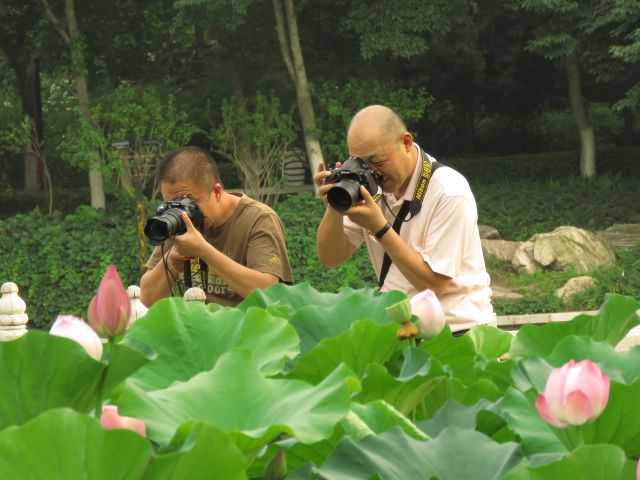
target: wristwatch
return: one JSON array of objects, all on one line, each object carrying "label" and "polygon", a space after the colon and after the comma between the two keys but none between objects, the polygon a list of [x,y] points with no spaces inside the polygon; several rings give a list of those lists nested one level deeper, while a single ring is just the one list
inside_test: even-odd
[{"label": "wristwatch", "polygon": [[376,242],[379,242],[382,237],[392,226],[388,221],[377,233],[369,232],[369,236]]}]

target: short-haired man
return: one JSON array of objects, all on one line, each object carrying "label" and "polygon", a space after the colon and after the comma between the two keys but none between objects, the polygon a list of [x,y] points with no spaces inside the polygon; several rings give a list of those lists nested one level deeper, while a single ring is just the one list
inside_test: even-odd
[{"label": "short-haired man", "polygon": [[[347,138],[350,155],[361,159],[381,176],[382,192],[377,204],[364,186],[359,186],[363,199],[342,213],[329,206],[326,193],[335,185],[324,182],[328,174],[321,163],[314,177],[320,196],[328,207],[317,232],[318,257],[325,267],[335,267],[347,260],[359,245],[365,242],[374,268],[379,278],[383,275],[383,263],[390,263],[383,285],[389,290],[401,290],[410,297],[426,289],[432,289],[439,298],[452,331],[462,334],[472,327],[493,322],[494,316],[490,300],[489,277],[486,270],[477,225],[477,210],[474,197],[465,178],[453,169],[442,166],[431,173],[434,160],[415,143],[399,115],[389,108],[381,105],[373,105],[360,110],[351,121]],[[392,227],[404,203],[420,204],[419,212],[413,207],[397,233]]]},{"label": "short-haired man", "polygon": [[286,249],[284,229],[278,216],[271,208],[244,195],[226,192],[220,179],[216,163],[206,150],[196,147],[184,147],[167,154],[160,164],[157,174],[164,200],[172,200],[185,195],[194,203],[198,205],[204,215],[204,234],[197,230],[186,213],[181,214],[187,229],[186,233],[172,237],[161,247],[156,247],[146,265],[147,269],[141,280],[141,302],[148,307],[160,299],[170,295],[175,279],[182,275],[184,268],[183,256],[198,259],[208,266],[208,275],[203,286],[200,271],[200,261],[191,261],[193,286],[204,288],[207,296],[206,303],[216,303],[226,306],[235,306],[255,289],[263,289],[279,282],[292,283],[292,275]]}]

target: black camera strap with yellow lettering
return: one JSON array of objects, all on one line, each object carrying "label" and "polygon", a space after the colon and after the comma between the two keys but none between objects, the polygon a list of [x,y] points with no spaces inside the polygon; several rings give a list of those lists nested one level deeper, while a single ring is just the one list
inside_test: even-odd
[{"label": "black camera strap with yellow lettering", "polygon": [[[411,201],[404,201],[397,215],[393,224],[393,230],[399,235],[402,223],[407,222],[414,218],[421,210],[423,201],[426,195],[427,189],[432,175],[436,170],[444,165],[436,161],[430,162],[424,150],[421,150],[422,158],[422,168],[419,180],[414,191],[413,197]],[[391,259],[385,250],[379,281],[379,288],[383,286],[391,264]],[[412,216],[406,220],[405,219],[408,213]]]}]

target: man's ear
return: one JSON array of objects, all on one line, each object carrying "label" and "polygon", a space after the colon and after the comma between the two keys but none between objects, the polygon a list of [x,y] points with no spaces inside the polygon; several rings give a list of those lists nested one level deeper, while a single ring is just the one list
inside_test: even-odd
[{"label": "man's ear", "polygon": [[223,191],[222,187],[220,183],[216,183],[213,189],[213,194],[217,201],[218,199],[218,202],[221,198],[222,193]]},{"label": "man's ear", "polygon": [[413,141],[412,136],[409,132],[405,132],[402,136],[401,138],[406,152],[410,152],[413,146]]}]

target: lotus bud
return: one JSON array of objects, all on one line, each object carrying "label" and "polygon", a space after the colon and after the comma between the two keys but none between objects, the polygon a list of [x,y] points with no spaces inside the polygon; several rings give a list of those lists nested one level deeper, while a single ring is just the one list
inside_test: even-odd
[{"label": "lotus bud", "polygon": [[535,404],[537,410],[544,420],[556,427],[563,428],[572,425],[576,426],[593,421],[602,413],[608,401],[610,385],[610,380],[592,361],[586,360],[576,363],[572,360],[561,368],[553,370],[547,380],[544,395],[540,394]]},{"label": "lotus bud", "polygon": [[89,304],[88,315],[89,322],[91,326],[99,335],[111,338],[115,337],[124,333],[127,326],[131,308],[130,300],[114,265],[111,264],[101,281],[98,291]]},{"label": "lotus bud", "polygon": [[117,406],[111,405],[104,406],[100,420],[103,427],[108,430],[113,429],[127,429],[135,431],[142,436],[146,436],[146,429],[144,421],[140,419],[118,415]]},{"label": "lotus bud", "polygon": [[282,480],[286,477],[287,473],[287,467],[284,449],[280,449],[280,451],[273,456],[269,461],[266,467],[265,466],[264,480]]},{"label": "lotus bud", "polygon": [[412,315],[411,304],[409,298],[406,298],[401,301],[395,304],[390,306],[385,309],[387,313],[392,319],[398,323],[403,324],[406,322],[411,321]]},{"label": "lotus bud", "polygon": [[412,313],[418,317],[416,325],[419,331],[418,338],[429,340],[434,338],[441,332],[444,327],[445,321],[445,315],[442,307],[434,291],[427,288],[410,299]]},{"label": "lotus bud", "polygon": [[71,339],[82,345],[89,355],[96,360],[100,361],[103,351],[103,346],[101,340],[95,332],[84,320],[71,315],[59,315],[50,330],[50,334]]}]

